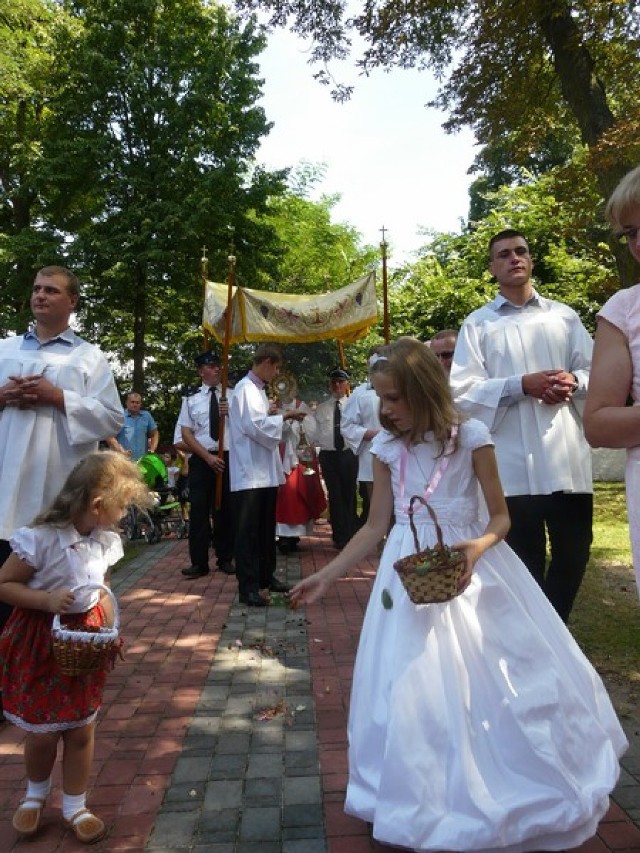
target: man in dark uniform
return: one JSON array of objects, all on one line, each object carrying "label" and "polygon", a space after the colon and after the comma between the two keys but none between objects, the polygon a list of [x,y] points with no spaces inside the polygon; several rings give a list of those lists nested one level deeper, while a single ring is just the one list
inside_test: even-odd
[{"label": "man in dark uniform", "polygon": [[329,511],[333,542],[338,549],[343,548],[358,528],[356,509],[358,459],[346,443],[341,431],[342,410],[348,399],[349,383],[350,376],[347,371],[341,368],[336,368],[329,373],[331,396],[318,405],[315,411],[306,417],[305,426],[309,440],[319,446],[319,460],[323,478],[327,487]]},{"label": "man in dark uniform", "polygon": [[[200,354],[195,359],[202,385],[192,394],[184,398],[178,422],[183,442],[190,454],[188,478],[190,501],[189,547],[191,566],[182,570],[182,574],[189,579],[198,578],[209,573],[209,549],[211,541],[211,521],[213,513],[213,543],[217,559],[217,568],[227,574],[234,574],[233,560],[234,540],[234,519],[231,511],[228,458],[228,428],[224,430],[224,455],[221,460],[218,455],[220,424],[220,418],[228,415],[228,400],[221,397],[219,356],[212,350]],[[220,509],[214,510],[217,477],[222,477],[222,496]]]}]

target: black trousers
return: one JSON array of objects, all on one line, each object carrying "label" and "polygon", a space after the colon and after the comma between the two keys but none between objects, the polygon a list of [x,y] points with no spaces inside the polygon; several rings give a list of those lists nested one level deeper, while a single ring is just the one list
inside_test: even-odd
[{"label": "black trousers", "polygon": [[358,462],[357,458],[349,448],[339,451],[320,450],[319,455],[319,461],[323,478],[327,488],[330,520],[332,529],[332,537],[335,544],[340,547],[344,546],[354,534],[358,527],[356,508]]},{"label": "black trousers", "polygon": [[[525,564],[562,619],[567,622],[585,572],[592,542],[593,498],[592,494],[570,494],[562,492],[556,492],[549,495],[513,496],[506,499],[511,519],[511,528],[506,538],[507,542]],[[548,567],[546,557],[548,535],[550,558]]]},{"label": "black trousers", "polygon": [[276,543],[275,539],[277,487],[259,488],[242,490],[232,493],[236,520],[235,565],[240,595],[244,596],[269,587],[273,579],[276,567]]},{"label": "black trousers", "polygon": [[212,519],[213,521],[213,545],[218,562],[227,562],[233,560],[234,542],[234,520],[230,489],[228,452],[224,452],[225,469],[222,475],[222,498],[220,508],[216,511],[214,507],[216,486],[218,475],[199,457],[194,454],[189,459],[189,484],[190,506],[189,535],[189,552],[192,565],[204,570],[209,568],[209,550],[212,538]]}]

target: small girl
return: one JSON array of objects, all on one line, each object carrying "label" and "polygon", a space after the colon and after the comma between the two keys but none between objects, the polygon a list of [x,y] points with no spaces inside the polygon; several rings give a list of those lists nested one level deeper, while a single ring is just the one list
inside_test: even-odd
[{"label": "small girl", "polygon": [[27,794],[13,817],[13,828],[23,836],[32,836],[39,830],[43,807],[51,789],[51,774],[60,737],[63,743],[62,776],[63,790],[62,807],[64,822],[81,842],[92,843],[105,836],[105,824],[85,807],[86,793],[93,756],[95,723],[107,674],[104,670],[80,676],[63,676],[53,658],[51,630],[54,613],[66,614],[61,622],[73,631],[113,624],[113,610],[110,600],[98,590],[72,590],[84,584],[108,584],[109,568],[123,556],[121,541],[114,529],[130,503],[148,505],[149,497],[137,466],[119,453],[106,451],[91,453],[73,469],[52,506],[36,518],[30,526],[18,529],[10,541],[12,553],[0,569],[0,599],[15,606],[0,639],[0,668],[6,719],[26,731],[24,756],[27,781]]},{"label": "small girl", "polygon": [[[374,489],[369,519],[341,553],[321,571],[299,582],[290,593],[295,605],[316,601],[338,579],[376,548],[394,516],[364,620],[354,671],[349,720],[349,776],[345,811],[372,824],[378,841],[419,851],[473,851],[509,853],[567,850],[594,836],[619,773],[618,759],[628,745],[602,683],[522,562],[502,540],[510,525],[490,434],[480,421],[461,422],[451,399],[447,377],[431,350],[412,338],[402,338],[387,347],[372,368],[372,381],[380,400],[381,431],[373,441]],[[466,568],[457,598],[444,604],[416,606],[410,601],[392,564],[415,551],[408,515],[412,495],[426,496],[436,513],[447,544],[466,553]],[[437,544],[435,529],[425,508],[419,502],[413,516],[422,548]],[[487,507],[479,510],[478,483]]]}]

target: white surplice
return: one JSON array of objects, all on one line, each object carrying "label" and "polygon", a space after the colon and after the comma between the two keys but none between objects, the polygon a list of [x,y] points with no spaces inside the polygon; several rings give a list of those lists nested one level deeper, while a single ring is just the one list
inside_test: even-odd
[{"label": "white surplice", "polygon": [[64,352],[50,350],[46,346],[32,350],[22,348],[23,336],[17,336],[0,341],[0,386],[6,384],[11,376],[24,376],[45,373],[45,378],[63,390],[65,412],[48,405],[22,409],[7,405],[0,413],[0,539],[8,539],[16,529],[30,523],[35,515],[51,504],[73,467],[90,452],[97,449],[98,441],[118,434],[123,424],[123,412],[111,367],[98,347],[76,338],[77,345]]},{"label": "white surplice", "polygon": [[[479,419],[489,427],[495,442],[501,480],[506,496],[548,494],[558,491],[592,493],[591,452],[583,434],[581,415],[587,388],[593,343],[575,311],[564,304],[543,298],[534,292],[534,300],[522,308],[515,308],[500,297],[470,314],[465,320],[458,336],[450,381],[456,405],[468,416]],[[571,402],[559,405],[549,405],[523,394],[520,381],[523,374],[560,368],[576,375],[578,388]],[[515,394],[503,400],[510,383],[519,389]]]},{"label": "white surplice", "polygon": [[282,463],[278,449],[283,434],[283,418],[281,414],[268,415],[269,403],[265,391],[257,386],[248,374],[236,384],[231,401],[229,417],[230,488],[232,492],[250,489],[276,487],[285,481]]}]

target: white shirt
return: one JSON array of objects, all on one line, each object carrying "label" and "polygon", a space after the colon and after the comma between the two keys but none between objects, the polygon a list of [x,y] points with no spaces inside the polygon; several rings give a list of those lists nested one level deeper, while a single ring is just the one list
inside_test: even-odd
[{"label": "white shirt", "polygon": [[[336,398],[332,396],[316,406],[315,411],[310,414],[305,420],[305,431],[308,437],[309,441],[316,445],[322,450],[335,450],[334,437],[334,414]],[[341,410],[341,419],[348,397],[345,395],[339,399]]]},{"label": "white shirt", "polygon": [[[588,493],[592,491],[591,454],[583,434],[581,415],[591,362],[592,340],[575,311],[561,303],[541,297],[534,291],[532,301],[522,308],[516,307],[500,296],[468,316],[459,332],[450,378],[451,387],[456,404],[463,413],[483,421],[489,428],[494,439],[502,484],[506,495],[547,494],[557,491]],[[550,369],[561,369],[574,373],[580,386],[569,404],[548,405],[523,393],[521,383],[522,375]]]},{"label": "white shirt", "polygon": [[[196,440],[208,450],[218,450],[218,442],[211,437],[209,420],[210,406],[210,399],[209,386],[203,384],[195,394],[183,398],[182,404],[176,427],[175,443],[182,440],[181,427],[184,426],[192,430]],[[229,450],[229,439],[228,416],[225,421],[224,440],[224,450]],[[227,388],[227,399],[230,405],[234,390]],[[215,391],[219,404],[221,396],[221,386],[217,385]]]},{"label": "white shirt", "polygon": [[379,418],[379,397],[373,388],[368,385],[360,391],[356,390],[348,399],[342,410],[341,425],[341,432],[347,444],[358,457],[358,482],[373,482],[373,466],[371,452],[371,441],[364,440],[364,433],[372,429],[380,430],[381,426]]},{"label": "white shirt", "polygon": [[123,424],[122,407],[111,369],[100,349],[72,334],[74,345],[62,350],[60,346],[23,347],[23,335],[0,340],[0,386],[6,384],[12,375],[24,376],[41,373],[46,367],[45,376],[50,382],[63,390],[65,411],[42,405],[29,409],[7,406],[0,412],[0,539],[8,539],[16,529],[30,523],[37,514],[52,503],[73,467],[89,453],[96,450],[98,441],[118,434]]},{"label": "white shirt", "polygon": [[279,450],[279,444],[282,438],[283,428],[283,415],[268,415],[269,404],[266,393],[247,375],[236,384],[230,404],[229,424],[230,442],[229,462],[230,466],[230,488],[232,492],[248,489],[276,487],[285,481]]},{"label": "white shirt", "polygon": [[[44,525],[33,528],[22,527],[10,538],[13,552],[35,570],[27,585],[31,589],[51,591],[63,588],[70,588],[86,584],[103,584],[108,568],[123,557],[123,549],[120,536],[113,531],[97,528],[87,535],[82,535],[71,525],[60,527]],[[102,593],[98,590],[79,590],[68,613],[84,613],[97,603]]]},{"label": "white shirt", "polygon": [[[293,419],[289,419],[283,422],[283,430],[282,439],[280,447],[283,469],[285,474],[289,475],[294,468],[299,464],[298,452],[298,447],[304,428],[304,421],[298,421]],[[283,412],[295,410],[300,412],[309,413],[311,409],[305,403],[297,399],[282,402],[281,408]]]}]

